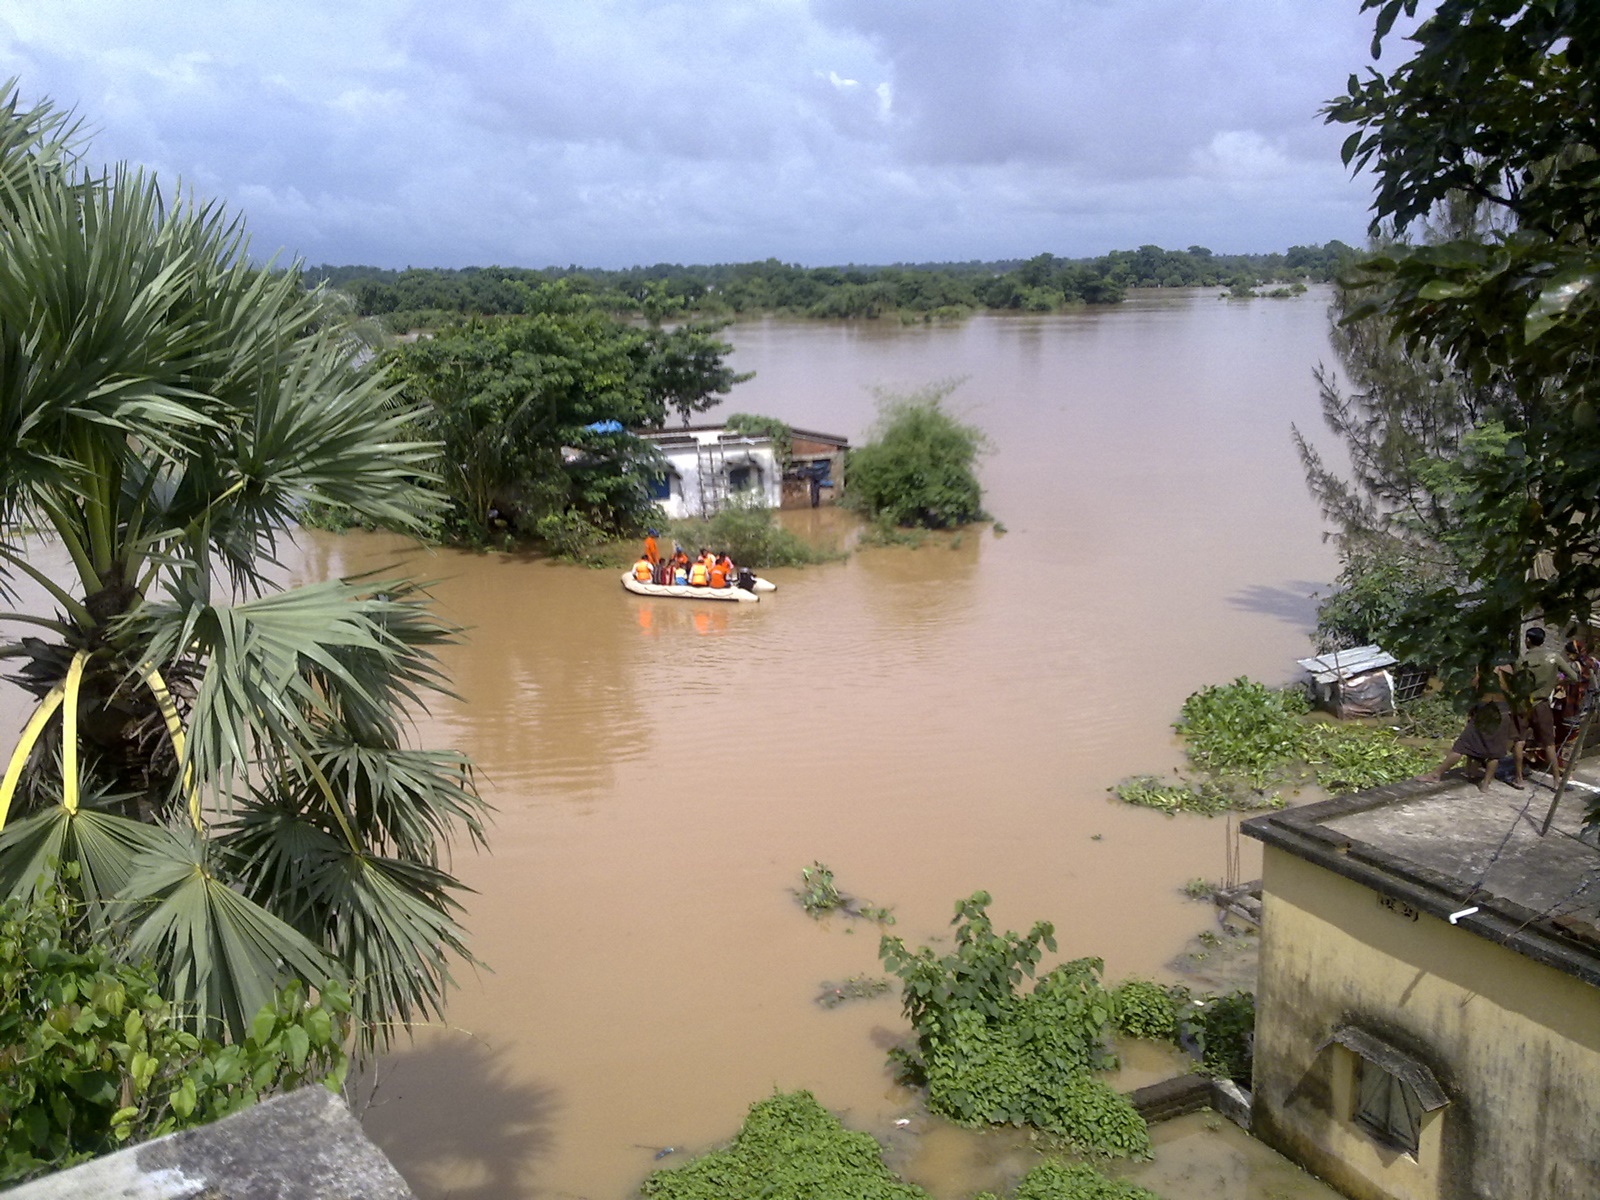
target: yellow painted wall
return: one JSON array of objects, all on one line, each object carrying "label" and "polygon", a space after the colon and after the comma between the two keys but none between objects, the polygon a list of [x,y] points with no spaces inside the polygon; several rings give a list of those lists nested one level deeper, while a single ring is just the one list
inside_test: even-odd
[{"label": "yellow painted wall", "polygon": [[[1358,1200],[1565,1200],[1600,1197],[1600,990],[1438,918],[1385,908],[1378,893],[1269,845],[1264,854],[1264,904],[1255,1060],[1254,1121],[1257,1134]],[[1316,1049],[1342,1024],[1357,1024],[1429,1066],[1452,1100],[1426,1123],[1416,1157],[1380,1145],[1350,1120],[1349,1053],[1337,1045]]]}]

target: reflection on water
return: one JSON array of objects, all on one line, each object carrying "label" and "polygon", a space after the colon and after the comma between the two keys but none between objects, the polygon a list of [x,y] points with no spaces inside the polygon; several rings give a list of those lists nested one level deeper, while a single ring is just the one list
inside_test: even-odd
[{"label": "reflection on water", "polygon": [[[905,1033],[892,995],[823,1011],[813,1002],[819,980],[878,973],[875,926],[810,922],[791,897],[804,864],[826,861],[846,890],[895,907],[897,932],[913,944],[946,936],[954,899],[985,887],[1003,928],[1054,920],[1064,956],[1104,955],[1110,977],[1158,973],[1207,916],[1179,892],[1184,880],[1223,873],[1224,825],[1109,803],[1105,788],[1126,773],[1169,770],[1179,759],[1169,725],[1187,692],[1244,673],[1279,682],[1305,650],[1303,593],[1333,570],[1287,436],[1289,421],[1316,422],[1312,366],[1327,354],[1321,298],[1223,305],[1208,296],[1133,302],[1114,312],[974,320],[941,329],[769,321],[732,328],[737,368],[760,372],[733,404],[858,439],[874,416],[868,386],[967,376],[953,403],[990,433],[986,503],[1011,529],[930,540],[922,549],[867,549],[840,563],[771,573],[780,589],[757,605],[710,605],[629,595],[612,572],[554,565],[517,555],[416,551],[389,537],[304,535],[297,578],[313,579],[405,561],[472,640],[444,656],[458,694],[421,719],[420,741],[471,753],[496,812],[488,853],[456,862],[475,892],[464,920],[489,971],[465,976],[448,1021],[471,1036],[430,1032],[384,1065],[386,1083],[365,1123],[425,1196],[625,1197],[654,1165],[649,1147],[709,1148],[734,1132],[747,1106],[776,1087],[808,1087],[853,1125],[888,1136],[916,1104],[887,1077],[882,1047]],[[850,524],[843,514],[803,512],[785,518],[833,539]],[[963,1179],[960,1156],[989,1153],[953,1134],[941,1171]]]}]

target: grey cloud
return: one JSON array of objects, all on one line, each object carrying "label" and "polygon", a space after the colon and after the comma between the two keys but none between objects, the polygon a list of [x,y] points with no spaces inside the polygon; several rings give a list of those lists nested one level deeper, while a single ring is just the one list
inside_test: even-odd
[{"label": "grey cloud", "polygon": [[92,153],[146,163],[245,210],[261,253],[281,245],[314,261],[369,261],[385,265],[625,263],[778,257],[807,262],[1082,254],[1146,242],[1254,250],[1360,234],[1366,186],[1346,179],[1337,162],[1338,131],[1322,128],[1314,109],[1365,56],[1366,22],[1343,10],[1270,0],[1009,1],[1006,5],[868,0],[704,0],[691,4],[596,0],[435,5],[181,2],[60,0],[48,7],[1,0],[0,73],[22,73],[24,90],[78,105],[99,129]]}]

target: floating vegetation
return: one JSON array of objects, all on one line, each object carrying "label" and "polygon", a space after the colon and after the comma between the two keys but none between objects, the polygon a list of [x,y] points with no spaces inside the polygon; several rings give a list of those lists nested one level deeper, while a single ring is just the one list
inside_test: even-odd
[{"label": "floating vegetation", "polygon": [[847,895],[837,887],[833,871],[819,860],[801,870],[802,888],[794,890],[795,896],[808,915],[818,919],[832,912],[839,912],[846,916],[874,921],[881,925],[894,925],[895,919],[890,909]]},{"label": "floating vegetation", "polygon": [[892,985],[887,978],[856,975],[839,982],[823,981],[815,1001],[824,1008],[832,1009],[848,1001],[873,998],[886,993]]},{"label": "floating vegetation", "polygon": [[1234,781],[1203,780],[1195,782],[1177,778],[1169,781],[1157,776],[1140,775],[1122,781],[1109,790],[1119,799],[1138,806],[1153,808],[1171,815],[1182,812],[1213,816],[1222,812],[1269,810],[1283,808],[1283,797],[1271,792],[1258,792]]},{"label": "floating vegetation", "polygon": [[1143,774],[1125,779],[1109,790],[1124,802],[1172,814],[1183,812],[1210,816],[1229,811],[1257,811],[1281,808],[1285,802],[1277,789],[1313,783],[1336,795],[1411,779],[1429,768],[1438,759],[1438,738],[1452,736],[1461,722],[1448,703],[1431,696],[1407,703],[1389,727],[1310,716],[1305,691],[1298,687],[1276,689],[1242,677],[1229,684],[1205,687],[1187,698],[1175,728],[1182,734],[1193,777],[1178,773],[1169,778]]}]

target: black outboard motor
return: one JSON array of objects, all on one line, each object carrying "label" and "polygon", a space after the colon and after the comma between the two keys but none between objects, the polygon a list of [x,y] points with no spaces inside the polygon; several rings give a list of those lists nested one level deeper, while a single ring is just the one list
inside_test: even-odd
[{"label": "black outboard motor", "polygon": [[752,570],[746,567],[739,568],[737,586],[745,590],[753,593],[755,589],[754,585],[755,581],[755,576]]}]

